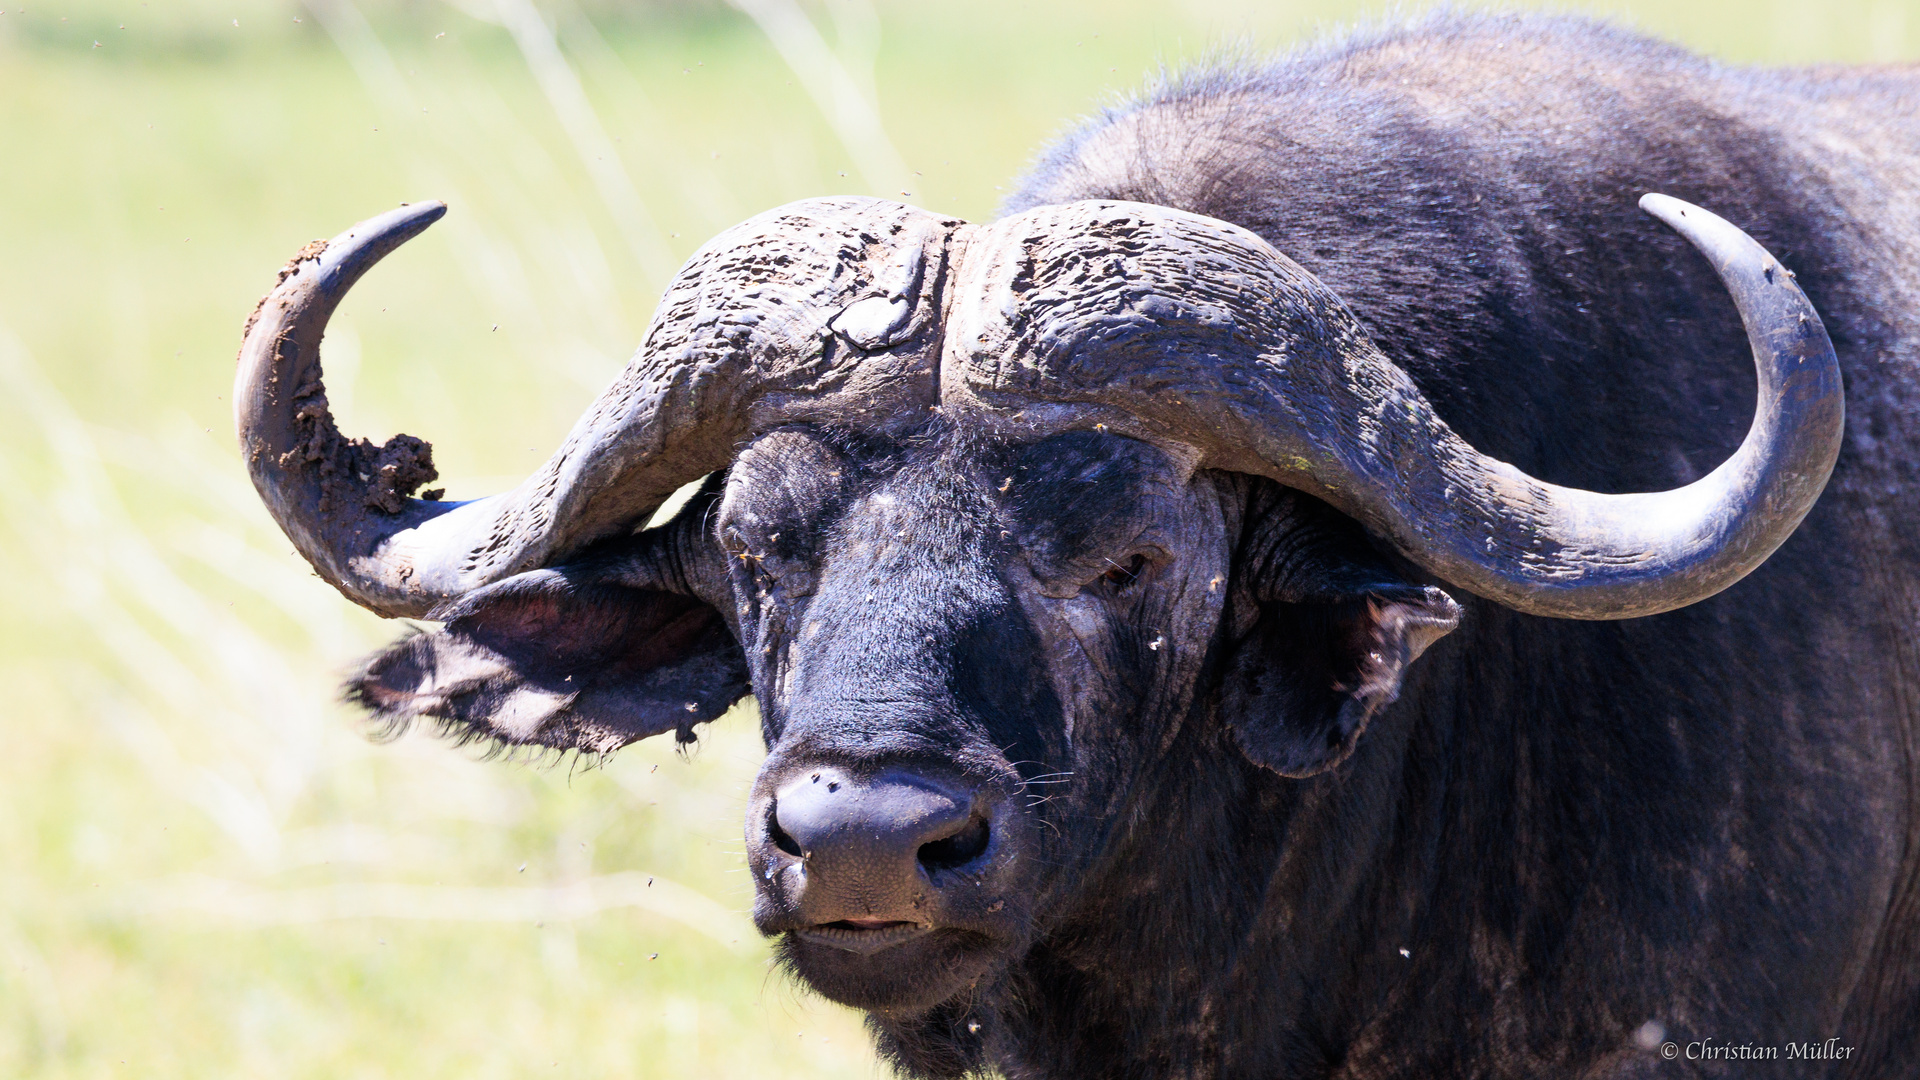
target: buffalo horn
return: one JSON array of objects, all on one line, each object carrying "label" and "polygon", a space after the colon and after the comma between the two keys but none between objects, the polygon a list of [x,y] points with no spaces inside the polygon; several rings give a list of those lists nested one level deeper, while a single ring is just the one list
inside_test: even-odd
[{"label": "buffalo horn", "polygon": [[1709,257],[1745,323],[1758,375],[1757,415],[1738,452],[1699,481],[1662,493],[1604,494],[1547,483],[1473,449],[1440,419],[1411,379],[1370,341],[1357,319],[1324,284],[1250,232],[1217,220],[1156,206],[1099,201],[1042,207],[988,226],[970,242],[953,301],[943,395],[958,407],[974,403],[1010,424],[1042,430],[1093,426],[1198,448],[1205,467],[1259,474],[1319,497],[1360,521],[1436,577],[1521,612],[1565,618],[1620,619],[1672,610],[1715,594],[1754,569],[1789,536],[1819,496],[1837,457],[1845,415],[1839,365],[1819,317],[1790,274],[1743,231],[1705,210],[1651,193],[1640,204]]},{"label": "buffalo horn", "polygon": [[357,602],[388,616],[421,616],[481,585],[552,562],[601,538],[637,528],[680,486],[726,465],[741,442],[792,421],[868,419],[877,426],[923,417],[934,400],[940,317],[937,295],[954,221],[879,199],[813,199],[764,213],[718,236],[693,256],[669,286],[638,352],[541,469],[511,491],[470,502],[438,502],[407,497],[434,473],[426,443],[401,435],[381,447],[342,436],[328,411],[318,351],[327,320],[353,283],[377,261],[445,214],[440,202],[406,205],[303,250],[256,309],[241,347],[235,394],[236,424],[251,478],[273,516],[320,575]]}]

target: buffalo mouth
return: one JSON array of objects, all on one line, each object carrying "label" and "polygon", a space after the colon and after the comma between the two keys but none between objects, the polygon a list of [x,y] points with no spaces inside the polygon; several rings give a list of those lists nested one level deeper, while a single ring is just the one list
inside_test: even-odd
[{"label": "buffalo mouth", "polygon": [[827,923],[814,925],[794,932],[799,938],[810,943],[832,947],[865,956],[870,955],[931,933],[934,926],[902,920],[865,919],[845,919]]},{"label": "buffalo mouth", "polygon": [[1010,943],[995,936],[967,929],[895,921],[869,930],[842,924],[819,924],[790,930],[780,936],[778,952],[787,969],[825,997],[853,1008],[915,1014],[933,1008],[1008,961]]}]

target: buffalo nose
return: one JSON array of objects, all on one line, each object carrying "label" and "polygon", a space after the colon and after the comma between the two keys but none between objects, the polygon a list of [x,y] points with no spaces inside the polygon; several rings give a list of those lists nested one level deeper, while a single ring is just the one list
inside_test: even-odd
[{"label": "buffalo nose", "polygon": [[976,809],[973,798],[921,776],[896,774],[867,781],[856,780],[834,769],[805,770],[776,791],[768,822],[768,838],[787,855],[805,860],[805,905],[819,921],[915,920],[935,872],[967,865],[986,851],[991,837],[987,816]]}]

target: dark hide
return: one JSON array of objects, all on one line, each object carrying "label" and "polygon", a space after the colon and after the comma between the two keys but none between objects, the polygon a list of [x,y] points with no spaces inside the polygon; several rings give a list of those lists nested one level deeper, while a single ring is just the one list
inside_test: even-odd
[{"label": "dark hide", "polygon": [[[1920,213],[1920,78],[1911,70],[1771,72],[1722,69],[1672,48],[1579,20],[1448,15],[1250,67],[1188,77],[1085,125],[1047,155],[1008,208],[1084,199],[1154,201],[1246,225],[1330,284],[1453,426],[1480,448],[1546,480],[1607,491],[1662,489],[1694,479],[1733,451],[1752,414],[1753,368],[1733,306],[1705,261],[1633,205],[1649,189],[1688,199],[1741,225],[1793,269],[1825,319],[1848,380],[1848,440],[1826,494],[1790,542],[1736,587],[1682,611],[1616,623],[1526,618],[1424,578],[1329,507],[1260,479],[1196,469],[1193,450],[1083,430],[1006,446],[935,410],[921,430],[784,427],[741,449],[719,499],[585,561],[507,581],[462,600],[447,627],[378,658],[355,692],[377,710],[516,742],[601,749],[710,717],[752,683],[770,752],[748,813],[757,920],[793,971],[828,996],[866,1008],[882,1052],[911,1076],[1427,1078],[1920,1075],[1920,653],[1920,430]],[[943,892],[925,934],[868,956],[807,944],[807,902],[770,826],[780,785],[829,767],[856,781],[902,771],[973,797],[993,837],[972,885]],[[1774,1047],[1778,1062],[1699,1060],[1708,1043]],[[1787,1047],[1835,1038],[1839,1060],[1787,1061]]]},{"label": "dark hide", "polygon": [[[1826,320],[1847,377],[1848,440],[1825,496],[1793,539],[1747,581],[1693,608],[1619,624],[1528,619],[1468,597],[1460,631],[1438,643],[1339,769],[1297,783],[1250,772],[1222,731],[1245,723],[1231,671],[1220,689],[1220,727],[1190,723],[1127,811],[1132,823],[1007,985],[988,1059],[1012,1076],[1920,1076],[1920,787],[1916,787],[1920,522],[1920,297],[1914,290],[1920,223],[1910,207],[1920,156],[1920,77],[1910,68],[1784,72],[1724,70],[1671,47],[1579,20],[1447,16],[1317,49],[1265,68],[1228,68],[1178,81],[1080,128],[1046,156],[1006,209],[1089,198],[1148,200],[1221,218],[1253,229],[1337,291],[1448,420],[1478,447],[1547,480],[1614,492],[1691,482],[1734,450],[1752,414],[1752,373],[1739,323],[1705,262],[1633,207],[1649,189],[1691,200],[1739,223],[1791,268]],[[1662,1061],[1654,1037],[1774,1046],[1779,1062]],[[1853,1052],[1841,1061],[1785,1061],[1786,1045],[1835,1037]]]},{"label": "dark hide", "polygon": [[[981,897],[1006,901],[993,918],[965,915],[922,945],[896,947],[871,963],[787,938],[782,955],[807,981],[836,999],[871,1010],[884,1045],[911,1070],[951,1074],[970,1054],[927,1032],[965,1030],[954,995],[972,1001],[1083,888],[1082,869],[1104,864],[1160,778],[1160,748],[1178,743],[1197,688],[1217,681],[1227,656],[1237,736],[1203,723],[1210,744],[1289,772],[1318,772],[1349,749],[1369,714],[1394,698],[1403,666],[1453,625],[1458,610],[1443,592],[1401,578],[1350,523],[1297,493],[1223,474],[1193,474],[1165,453],[1132,439],[1078,431],[1024,446],[1000,447],[938,422],[898,444],[794,428],[760,440],[734,465],[715,527],[728,552],[770,755],[757,787],[756,807],[789,777],[825,766],[860,775],[901,768],[981,786],[1024,812],[997,819],[996,832],[1019,858],[1015,870],[983,876]],[[755,918],[769,934],[806,928],[778,884],[761,890]],[[762,810],[751,809],[748,844],[759,847]]]}]

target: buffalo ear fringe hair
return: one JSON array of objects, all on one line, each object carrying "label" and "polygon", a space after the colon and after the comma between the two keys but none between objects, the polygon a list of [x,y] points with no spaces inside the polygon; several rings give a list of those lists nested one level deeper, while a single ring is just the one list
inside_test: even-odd
[{"label": "buffalo ear fringe hair", "polygon": [[346,695],[395,735],[422,716],[434,720],[440,732],[462,743],[485,740],[498,748],[530,746],[603,755],[640,739],[672,731],[681,745],[695,741],[694,726],[714,719],[751,691],[744,656],[719,613],[698,598],[607,582],[564,567],[521,575],[477,591],[441,613],[444,627],[408,636],[372,657],[347,683]]}]

